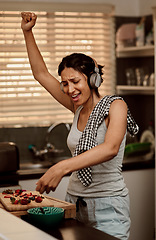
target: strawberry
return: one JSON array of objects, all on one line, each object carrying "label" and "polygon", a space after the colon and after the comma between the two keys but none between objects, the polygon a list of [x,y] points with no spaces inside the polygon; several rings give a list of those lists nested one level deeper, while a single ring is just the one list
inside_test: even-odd
[{"label": "strawberry", "polygon": [[20,201],[21,205],[26,205],[30,203],[30,200],[26,199],[21,199]]},{"label": "strawberry", "polygon": [[11,198],[13,196],[7,195],[5,195],[4,198]]},{"label": "strawberry", "polygon": [[6,189],[8,190],[5,190],[1,193],[4,194],[13,194],[13,191],[10,189]]},{"label": "strawberry", "polygon": [[42,197],[38,196],[35,198],[35,200],[37,203],[41,203],[42,201]]},{"label": "strawberry", "polygon": [[14,204],[18,204],[19,202],[19,200],[15,200]]}]

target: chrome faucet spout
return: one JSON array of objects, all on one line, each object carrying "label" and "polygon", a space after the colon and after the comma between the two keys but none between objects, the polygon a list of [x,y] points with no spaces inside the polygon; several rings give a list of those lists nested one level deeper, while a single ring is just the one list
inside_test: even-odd
[{"label": "chrome faucet spout", "polygon": [[47,159],[49,155],[55,154],[59,154],[65,151],[63,150],[65,149],[56,149],[54,145],[50,142],[50,135],[53,129],[57,126],[63,124],[66,128],[68,131],[69,133],[70,129],[70,125],[67,123],[59,122],[57,122],[53,124],[48,128],[47,133],[45,138],[45,142],[44,149],[38,150],[37,151],[36,146],[32,145],[33,144],[29,145],[29,149],[33,154],[35,158],[39,158],[39,159],[43,160]]},{"label": "chrome faucet spout", "polygon": [[46,145],[49,144],[49,138],[50,134],[55,127],[58,127],[56,126],[63,124],[67,129],[69,133],[70,129],[70,125],[67,123],[61,122],[58,122],[54,123],[48,128],[47,133],[45,140],[46,141]]}]

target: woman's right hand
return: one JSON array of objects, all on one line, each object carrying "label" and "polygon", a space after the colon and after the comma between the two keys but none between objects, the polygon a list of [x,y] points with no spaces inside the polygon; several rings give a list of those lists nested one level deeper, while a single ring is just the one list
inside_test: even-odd
[{"label": "woman's right hand", "polygon": [[36,17],[35,13],[29,12],[21,12],[22,21],[21,22],[21,27],[23,31],[27,31],[31,30],[34,26],[36,22],[37,16]]}]

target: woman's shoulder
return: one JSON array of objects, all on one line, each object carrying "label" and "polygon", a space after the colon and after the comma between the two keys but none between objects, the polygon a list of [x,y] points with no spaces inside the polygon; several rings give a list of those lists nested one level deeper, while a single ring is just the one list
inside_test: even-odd
[{"label": "woman's shoulder", "polygon": [[116,99],[113,101],[112,102],[110,106],[110,109],[113,108],[126,109],[127,111],[127,103],[121,98],[122,99],[118,98],[120,99]]},{"label": "woman's shoulder", "polygon": [[101,99],[103,100],[101,101],[105,102],[105,104],[111,108],[112,106],[116,107],[119,106],[125,108],[127,108],[127,104],[124,99],[120,96],[114,95],[107,95]]}]

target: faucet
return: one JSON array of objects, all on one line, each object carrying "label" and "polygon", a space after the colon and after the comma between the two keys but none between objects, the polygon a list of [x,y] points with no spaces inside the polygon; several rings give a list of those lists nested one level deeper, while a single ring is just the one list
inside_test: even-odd
[{"label": "faucet", "polygon": [[46,146],[48,149],[51,148],[55,147],[50,143],[49,142],[50,133],[51,133],[53,129],[59,125],[64,124],[64,125],[68,131],[69,133],[70,129],[70,125],[67,123],[61,122],[57,122],[53,124],[48,128],[46,138],[45,137]]},{"label": "faucet", "polygon": [[37,149],[35,145],[31,144],[28,146],[28,148],[33,154],[33,155],[41,160],[45,160],[43,158],[46,153],[48,153],[48,149],[38,150]]},{"label": "faucet", "polygon": [[35,146],[35,145],[30,144],[28,148],[32,152],[34,156],[42,160],[44,160],[44,158],[45,154],[52,153],[60,153],[64,151],[63,149],[55,149],[54,145],[53,144],[49,142],[50,135],[53,129],[59,125],[64,124],[64,125],[67,129],[69,133],[70,129],[70,125],[67,123],[59,122],[57,122],[53,124],[48,128],[47,133],[45,139],[45,145],[44,149],[40,150],[37,150]]}]

